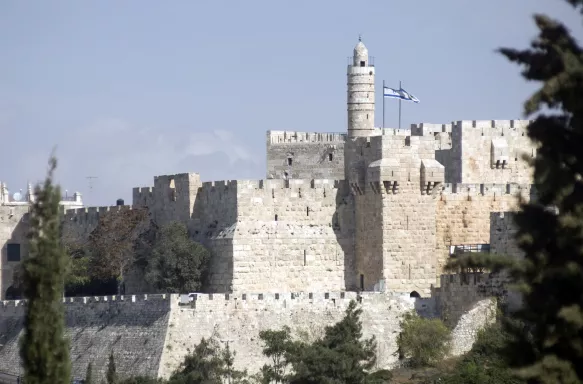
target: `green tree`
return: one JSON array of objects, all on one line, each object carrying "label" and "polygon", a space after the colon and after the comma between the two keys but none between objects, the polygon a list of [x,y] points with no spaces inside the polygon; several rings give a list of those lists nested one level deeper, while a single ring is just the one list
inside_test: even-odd
[{"label": "green tree", "polygon": [[443,323],[440,319],[427,319],[419,317],[414,311],[405,314],[401,323],[401,332],[397,341],[400,357],[409,359],[410,366],[415,367],[429,366],[446,357],[449,352],[451,337],[450,330]]},{"label": "green tree", "polygon": [[286,353],[289,349],[291,344],[291,331],[289,327],[285,326],[280,331],[266,330],[260,331],[259,336],[264,344],[263,355],[271,359],[271,365],[266,364],[261,368],[262,382],[269,383],[284,383],[286,376],[286,369],[288,365],[288,361],[286,359]]},{"label": "green tree", "polygon": [[84,384],[93,384],[92,373],[92,363],[90,362],[87,367],[86,371],[85,380]]},{"label": "green tree", "polygon": [[[523,66],[523,75],[527,80],[539,82],[541,86],[525,103],[525,115],[535,119],[528,127],[528,135],[538,147],[535,157],[529,160],[534,169],[534,182],[538,197],[528,202],[521,201],[521,209],[515,217],[518,231],[516,239],[525,256],[524,260],[509,269],[510,275],[523,296],[523,306],[505,325],[511,337],[505,350],[506,359],[528,383],[583,383],[583,139],[583,50],[563,25],[543,15],[534,15],[539,33],[529,49],[521,50],[504,48],[499,51],[510,60]],[[583,13],[583,0],[567,0],[576,10]]]},{"label": "green tree", "polygon": [[456,365],[451,374],[443,375],[437,375],[440,379],[439,383],[448,384],[521,384],[525,382],[514,375],[507,362],[504,355],[504,350],[511,337],[499,321],[478,332],[477,338],[472,348]]},{"label": "green tree", "polygon": [[203,277],[205,273],[210,256],[210,252],[202,245],[190,239],[186,226],[182,223],[173,222],[161,228],[147,263],[146,272],[146,280],[159,291],[170,292],[195,292],[201,290]]},{"label": "green tree", "polygon": [[88,247],[90,251],[90,265],[91,273],[94,277],[104,280],[114,277],[118,282],[117,294],[122,293],[125,276],[136,260],[135,247],[141,233],[147,230],[150,224],[147,208],[135,208],[110,212],[100,215],[98,224],[89,236]]},{"label": "green tree", "polygon": [[107,381],[107,384],[118,384],[118,378],[116,370],[116,366],[113,351],[113,349],[110,353],[108,363],[108,368],[106,377]]},{"label": "green tree", "polygon": [[23,263],[23,276],[24,294],[27,301],[24,325],[24,334],[21,340],[20,353],[24,368],[24,381],[28,384],[69,384],[71,367],[69,352],[69,343],[65,336],[64,308],[63,304],[64,282],[68,259],[60,243],[60,232],[59,203],[61,199],[60,187],[53,185],[53,174],[57,164],[56,157],[50,156],[48,173],[43,185],[35,186],[35,199],[30,208],[29,256]]},{"label": "green tree", "polygon": [[183,362],[179,368],[169,379],[168,384],[222,384],[225,382],[232,384],[242,384],[247,383],[247,373],[233,369],[234,353],[227,347],[221,349],[218,339],[214,336],[207,339],[203,338],[195,347],[192,353],[186,356]]},{"label": "green tree", "polygon": [[364,383],[376,363],[376,342],[374,338],[362,340],[362,325],[360,319],[362,311],[357,305],[355,301],[351,301],[342,320],[335,324],[325,328],[325,335],[311,344],[303,342],[294,342],[287,347],[286,360],[290,362],[294,371],[287,377],[290,384],[317,384]]}]

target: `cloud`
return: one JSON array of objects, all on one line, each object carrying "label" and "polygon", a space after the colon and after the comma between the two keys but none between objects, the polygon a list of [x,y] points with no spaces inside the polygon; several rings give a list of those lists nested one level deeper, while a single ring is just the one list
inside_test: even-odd
[{"label": "cloud", "polygon": [[[200,173],[203,180],[213,176],[238,178],[247,172],[236,172],[235,164],[245,164],[247,171],[252,170],[256,178],[262,176],[260,168],[261,162],[254,152],[245,147],[232,132],[221,130],[206,132],[176,132],[172,130],[136,125],[122,119],[110,118],[98,120],[62,138],[58,146],[57,155],[59,162],[58,179],[64,187],[73,186],[84,194],[86,204],[112,205],[118,197],[126,198],[126,203],[130,203],[132,188],[138,186],[149,186],[153,184],[153,177],[157,175],[192,172]],[[43,152],[42,156],[35,156],[27,161],[27,167],[34,163],[37,170],[40,164],[46,163],[46,157]],[[90,180],[92,188],[88,189]],[[207,170],[211,170],[210,174],[206,174]]]}]

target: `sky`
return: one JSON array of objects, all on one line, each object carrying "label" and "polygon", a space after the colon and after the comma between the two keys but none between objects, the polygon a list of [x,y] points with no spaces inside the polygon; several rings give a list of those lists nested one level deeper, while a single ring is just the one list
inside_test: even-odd
[{"label": "sky", "polygon": [[[87,206],[114,205],[119,197],[131,205],[132,187],[153,185],[155,175],[197,172],[204,181],[231,179],[260,179],[265,177],[266,151],[266,130],[346,132],[346,65],[360,34],[375,62],[377,91],[376,126],[382,125],[382,81],[396,88],[401,80],[404,88],[422,101],[418,104],[402,104],[402,127],[421,122],[446,123],[459,120],[524,119],[522,105],[538,84],[528,84],[520,77],[520,68],[494,51],[499,47],[526,48],[537,32],[531,15],[542,12],[564,22],[580,40],[583,35],[581,17],[564,0],[448,0],[432,1],[360,0],[277,1],[269,0],[227,1],[154,0],[34,1],[6,0],[0,2],[0,176],[12,193],[44,178],[50,153],[54,150],[59,162],[56,178],[66,193],[81,192]],[[387,99],[385,114],[386,127],[398,126],[398,103]]]}]

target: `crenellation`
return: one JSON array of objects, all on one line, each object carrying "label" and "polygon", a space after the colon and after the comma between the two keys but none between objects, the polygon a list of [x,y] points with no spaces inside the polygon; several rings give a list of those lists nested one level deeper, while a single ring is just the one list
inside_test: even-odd
[{"label": "crenellation", "polygon": [[268,141],[271,144],[303,143],[307,142],[314,143],[316,142],[321,143],[343,143],[346,139],[346,133],[330,133],[308,132],[284,131],[269,131],[267,131]]}]

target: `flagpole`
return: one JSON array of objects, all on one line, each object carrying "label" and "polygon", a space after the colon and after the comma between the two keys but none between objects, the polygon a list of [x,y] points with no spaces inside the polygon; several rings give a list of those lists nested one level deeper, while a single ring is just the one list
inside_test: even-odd
[{"label": "flagpole", "polygon": [[383,99],[382,120],[382,127],[384,130],[385,124],[385,101],[384,92],[385,86],[385,82],[383,79],[382,101]]},{"label": "flagpole", "polygon": [[[399,108],[398,127],[400,130],[401,126],[401,98],[399,98]],[[399,92],[402,88],[401,81],[399,81]]]}]

